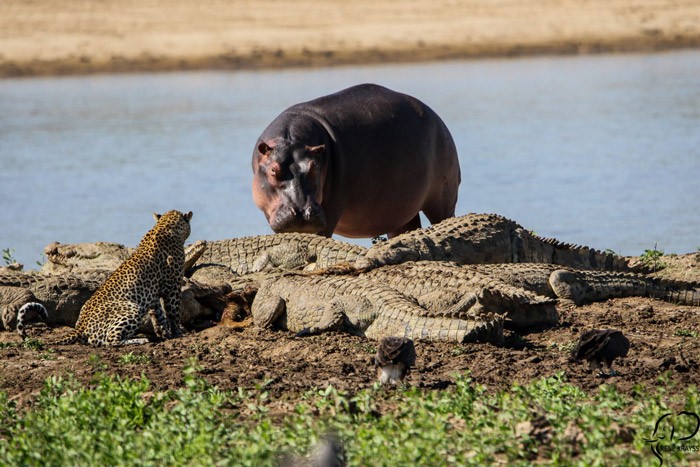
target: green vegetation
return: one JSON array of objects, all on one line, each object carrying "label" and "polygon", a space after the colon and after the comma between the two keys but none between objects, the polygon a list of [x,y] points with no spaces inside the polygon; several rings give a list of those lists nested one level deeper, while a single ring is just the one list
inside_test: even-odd
[{"label": "green vegetation", "polygon": [[44,350],[44,346],[42,342],[38,339],[34,338],[28,338],[19,343],[12,342],[8,342],[4,343],[0,342],[0,348],[19,348],[39,351]]},{"label": "green vegetation", "polygon": [[6,248],[2,250],[2,255],[5,265],[10,265],[17,262],[14,256],[14,250],[10,248]]},{"label": "green vegetation", "polygon": [[96,354],[90,354],[88,358],[88,365],[96,372],[102,372],[106,371],[109,367],[102,359],[100,355]]},{"label": "green vegetation", "polygon": [[151,359],[148,355],[144,354],[139,354],[132,352],[128,352],[128,353],[121,355],[118,360],[120,364],[130,364],[145,365],[151,363]]},{"label": "green vegetation", "polygon": [[55,349],[45,347],[43,343],[39,339],[33,338],[28,338],[20,342],[0,342],[0,349],[8,348],[29,349],[40,353],[36,356],[40,359],[45,360],[56,360],[56,353]]},{"label": "green vegetation", "polygon": [[[594,396],[566,383],[562,375],[536,381],[526,386],[515,385],[509,390],[491,394],[466,376],[458,377],[454,386],[444,391],[427,391],[412,387],[387,390],[376,385],[353,395],[339,392],[332,387],[308,393],[293,407],[269,396],[263,383],[253,391],[222,392],[196,376],[196,367],[185,368],[183,388],[166,392],[153,392],[146,377],[136,380],[101,375],[87,387],[70,378],[51,378],[26,412],[22,412],[0,391],[0,465],[276,465],[283,455],[303,455],[326,434],[332,433],[342,441],[350,465],[452,465],[505,463],[525,466],[535,459],[584,465],[659,465],[644,438],[650,438],[657,419],[666,413],[682,409],[696,413],[700,411],[700,399],[696,388],[688,388],[684,400],[667,401],[662,384],[652,394],[638,387],[632,396],[622,396],[613,386],[603,385]],[[664,461],[675,465],[697,459],[697,453],[664,452]],[[287,416],[270,416],[276,406],[283,403]],[[690,429],[680,417],[674,424],[676,431]]]},{"label": "green vegetation", "polygon": [[550,348],[555,348],[560,351],[569,354],[573,351],[576,346],[578,342],[577,338],[576,340],[569,341],[565,343],[552,343],[550,344]]},{"label": "green vegetation", "polygon": [[[14,255],[14,249],[8,248],[2,249],[2,257],[5,265],[10,265],[18,262]],[[40,259],[35,262],[40,269],[47,261],[46,255],[42,253]]]},{"label": "green vegetation", "polygon": [[698,333],[695,331],[690,330],[686,329],[677,329],[674,333],[675,336],[684,337],[689,337],[694,338],[698,337]]},{"label": "green vegetation", "polygon": [[666,264],[661,260],[664,255],[664,251],[657,249],[657,243],[652,250],[646,249],[640,257],[641,262],[646,266],[650,268],[654,271],[660,270],[665,268]]},{"label": "green vegetation", "polygon": [[46,265],[47,259],[47,258],[45,254],[43,252],[39,260],[38,260],[34,263],[40,268],[44,266],[45,263]]}]

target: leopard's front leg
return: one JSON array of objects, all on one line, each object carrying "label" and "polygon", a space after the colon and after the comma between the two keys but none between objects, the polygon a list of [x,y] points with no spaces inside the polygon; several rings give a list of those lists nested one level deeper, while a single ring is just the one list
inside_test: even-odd
[{"label": "leopard's front leg", "polygon": [[169,324],[169,328],[171,337],[179,337],[183,335],[181,324],[181,287],[180,289],[179,281],[175,286],[170,288],[169,292],[161,298],[160,302],[162,307],[163,307],[165,316]]},{"label": "leopard's front leg", "polygon": [[159,299],[156,303],[156,305],[148,310],[148,314],[150,318],[156,336],[162,339],[169,339],[173,337],[173,335],[170,321],[164,309],[163,300]]}]

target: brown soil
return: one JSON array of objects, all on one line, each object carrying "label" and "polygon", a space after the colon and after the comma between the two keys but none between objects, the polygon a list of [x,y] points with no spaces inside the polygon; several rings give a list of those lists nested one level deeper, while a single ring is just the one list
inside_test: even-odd
[{"label": "brown soil", "polygon": [[[563,371],[571,383],[588,391],[595,391],[601,383],[613,384],[623,393],[630,393],[637,383],[653,389],[662,375],[668,377],[669,394],[681,394],[691,385],[700,386],[700,307],[681,306],[645,298],[623,298],[576,307],[560,306],[561,321],[558,327],[522,333],[507,332],[506,344],[501,347],[483,344],[417,343],[417,366],[407,379],[409,384],[424,388],[441,389],[453,384],[455,374],[469,371],[475,381],[493,390],[507,388],[514,382],[525,383]],[[55,352],[0,345],[0,388],[21,404],[30,402],[48,376],[73,374],[80,381],[89,382],[98,371],[135,377],[145,374],[158,390],[172,389],[182,385],[184,367],[196,356],[201,366],[200,376],[221,388],[252,387],[271,379],[268,390],[285,407],[310,388],[330,386],[353,392],[372,385],[376,375],[371,362],[376,343],[363,338],[339,334],[334,334],[297,338],[287,332],[261,330],[249,325],[240,329],[203,322],[200,331],[191,330],[185,337],[168,341],[124,348],[96,349],[79,345],[55,347]],[[615,366],[621,375],[604,379],[590,372],[586,363],[569,362],[568,351],[580,333],[591,328],[612,328],[622,330],[632,342],[629,356],[618,361]],[[700,276],[700,253],[665,259],[673,276],[697,280]],[[130,352],[148,355],[153,362],[147,365],[120,363],[120,357]],[[63,329],[33,329],[43,339],[56,337],[67,330]],[[16,333],[0,332],[0,343],[21,342]]]},{"label": "brown soil", "polygon": [[197,69],[229,69],[415,61],[469,57],[640,51],[699,46],[700,42],[700,3],[675,0],[590,0],[583,2],[572,0],[470,0],[466,1],[438,0],[423,2],[412,0],[295,1],[263,0],[177,2],[170,0],[49,0],[43,1],[3,0],[0,6],[0,77],[109,72]]}]

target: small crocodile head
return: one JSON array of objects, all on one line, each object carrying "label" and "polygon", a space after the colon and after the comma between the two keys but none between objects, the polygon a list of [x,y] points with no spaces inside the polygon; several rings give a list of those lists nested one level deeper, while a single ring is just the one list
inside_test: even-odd
[{"label": "small crocodile head", "polygon": [[389,265],[402,263],[410,261],[416,261],[420,260],[420,253],[414,248],[405,245],[400,237],[395,238],[375,245],[368,249],[364,256],[359,257],[356,261],[355,264],[358,269],[369,269],[385,265]]}]

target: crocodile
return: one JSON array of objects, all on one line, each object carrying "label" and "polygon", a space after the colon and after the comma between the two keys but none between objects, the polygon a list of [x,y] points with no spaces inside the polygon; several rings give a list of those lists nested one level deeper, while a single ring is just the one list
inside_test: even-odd
[{"label": "crocodile", "polygon": [[213,264],[227,266],[234,274],[242,275],[258,272],[266,272],[278,270],[291,270],[309,267],[324,268],[341,263],[353,263],[367,251],[364,247],[314,234],[304,233],[280,233],[276,234],[243,237],[207,242],[207,248],[191,270]]},{"label": "crocodile", "polygon": [[41,272],[49,274],[79,273],[85,270],[95,270],[114,271],[124,261],[133,254],[136,248],[130,248],[120,244],[108,242],[104,242],[69,244],[62,244],[58,242],[54,242],[44,247],[44,254],[47,260],[41,268]]},{"label": "crocodile", "polygon": [[77,320],[81,307],[107,278],[109,272],[103,271],[95,271],[83,274],[72,274],[52,275],[35,272],[14,272],[3,270],[0,274],[0,311],[4,330],[11,330],[16,329],[17,313],[22,306],[28,303],[35,302],[43,304],[48,313],[48,322],[55,324],[74,324]]},{"label": "crocodile", "polygon": [[383,242],[374,245],[354,263],[358,268],[367,269],[410,261],[451,261],[464,264],[534,262],[558,264],[564,266],[598,269],[628,271],[630,267],[626,259],[616,255],[587,247],[564,243],[554,239],[540,237],[528,231],[515,222],[497,214],[472,214],[465,215],[446,219],[427,228],[410,231]]},{"label": "crocodile", "polygon": [[[301,269],[325,268],[338,263],[351,263],[364,254],[367,248],[314,234],[302,233],[281,233],[210,241],[200,240],[186,247],[185,275],[190,276],[199,269],[214,266],[226,268],[232,273],[239,276],[253,273]],[[85,270],[103,269],[113,271],[127,258],[133,253],[134,249],[119,244],[103,242],[72,244],[62,244],[55,242],[44,247],[47,262],[42,268],[42,272],[51,273],[78,272]]]},{"label": "crocodile", "polygon": [[[41,268],[41,272],[49,274],[80,273],[87,271],[107,271],[112,272],[134,253],[137,249],[114,243],[104,242],[69,244],[62,244],[57,241],[45,246],[44,251],[47,261]],[[207,242],[199,240],[185,247],[185,270],[190,269],[201,256],[207,248]]]},{"label": "crocodile", "polygon": [[484,264],[466,266],[471,269],[490,276],[512,286],[524,289],[543,296],[570,301],[577,305],[614,298],[636,296],[653,298],[688,306],[700,306],[700,283],[660,278],[636,273],[580,269],[563,267],[556,265],[536,263],[523,263],[519,264]]},{"label": "crocodile", "polygon": [[[228,268],[236,275],[283,270],[323,268],[342,263],[350,263],[361,269],[369,269],[381,266],[419,260],[450,261],[464,264],[534,262],[558,264],[564,266],[625,271],[632,270],[626,259],[613,254],[534,235],[515,222],[497,214],[468,214],[446,219],[425,229],[417,229],[376,244],[369,248],[309,233],[282,233],[209,241],[193,267],[187,267],[186,276],[201,268],[215,265]],[[114,269],[134,250],[115,244],[100,242],[92,244],[65,245],[54,243],[44,248],[48,261],[43,270],[47,272],[75,271],[79,269]]]},{"label": "crocodile", "polygon": [[572,302],[576,305],[613,298],[635,296],[650,297],[689,306],[700,306],[700,285],[692,282],[662,279],[635,273],[578,269],[543,263],[515,263],[460,265],[456,263],[439,261],[420,261],[385,266],[361,273],[360,276],[376,283],[387,285],[410,297],[437,316],[460,318],[483,312],[505,314],[505,327],[510,328],[520,328],[556,324],[558,319],[556,304]]},{"label": "crocodile", "polygon": [[265,328],[275,326],[304,335],[332,331],[342,331],[376,340],[391,336],[397,336],[434,341],[475,342],[487,342],[500,343],[503,339],[503,317],[493,314],[478,315],[463,319],[434,316],[411,299],[392,288],[354,275],[312,274],[287,274],[263,281],[252,304],[253,321],[257,326]]},{"label": "crocodile", "polygon": [[360,274],[361,277],[378,284],[384,284],[416,300],[420,305],[429,310],[436,316],[461,319],[476,315],[485,311],[505,315],[505,326],[509,328],[520,328],[545,325],[552,325],[558,323],[558,314],[556,308],[556,299],[529,291],[509,284],[488,273],[483,273],[471,267],[443,261],[418,261],[380,267]]}]

